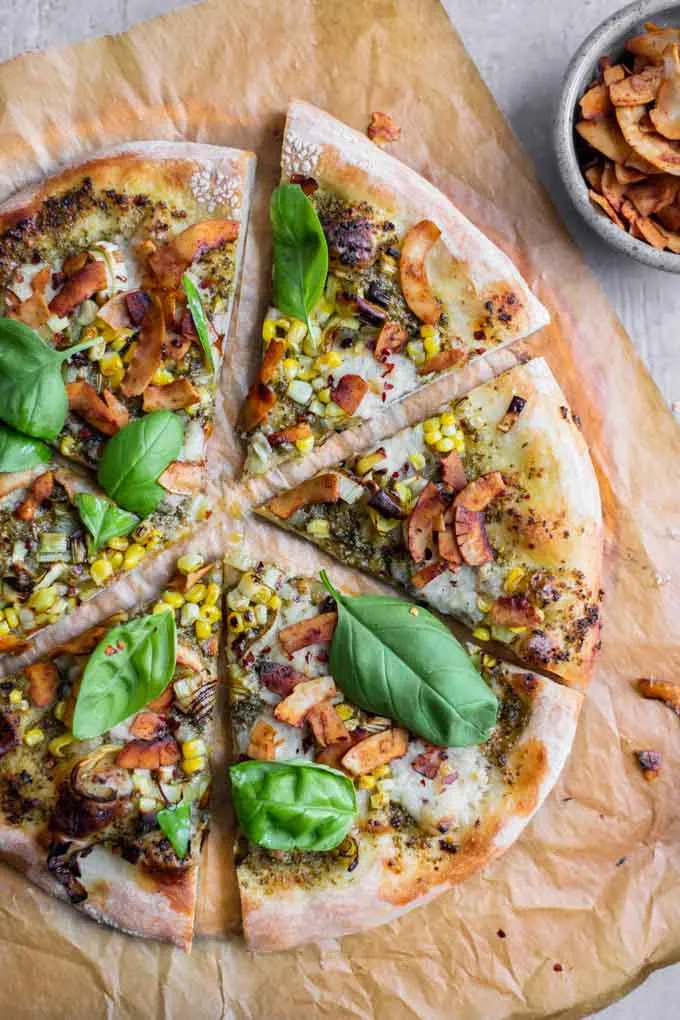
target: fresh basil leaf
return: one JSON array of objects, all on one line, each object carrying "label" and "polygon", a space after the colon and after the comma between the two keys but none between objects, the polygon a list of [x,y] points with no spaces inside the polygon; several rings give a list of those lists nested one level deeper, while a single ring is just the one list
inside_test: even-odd
[{"label": "fresh basil leaf", "polygon": [[241,827],[250,840],[267,849],[320,851],[329,850],[339,845],[352,827],[357,811],[355,785],[345,774],[331,768],[300,759],[280,762],[254,760],[241,762],[230,767],[234,807]]},{"label": "fresh basil leaf", "polygon": [[52,440],[58,436],[64,425],[68,408],[66,392],[61,370],[62,363],[76,353],[92,346],[97,339],[89,340],[62,351],[55,350],[46,344],[37,332],[19,321],[0,317],[0,419],[20,432],[36,438]]},{"label": "fresh basil leaf", "polygon": [[0,472],[12,472],[24,470],[50,461],[52,457],[52,451],[41,441],[21,434],[7,426],[0,424]]},{"label": "fresh basil leaf", "polygon": [[119,506],[142,517],[146,516],[156,508],[166,492],[156,481],[173,460],[177,459],[182,447],[184,431],[182,422],[178,415],[169,411],[155,411],[129,423],[107,441],[99,466],[98,479],[103,489]]},{"label": "fresh basil leaf", "polygon": [[90,533],[94,550],[101,548],[111,538],[128,534],[139,522],[139,517],[122,509],[110,501],[90,493],[82,492],[76,495],[76,503],[82,521]]},{"label": "fresh basil leaf", "polygon": [[338,621],[331,644],[329,664],[330,671],[349,700],[365,710],[396,720],[427,741],[442,746],[465,746],[481,744],[488,739],[496,723],[498,704],[496,697],[477,671],[461,645],[444,624],[428,611],[391,596],[346,596],[334,589],[323,570],[320,578],[337,603]]},{"label": "fresh basil leaf", "polygon": [[182,860],[186,857],[192,832],[191,821],[191,805],[189,801],[184,800],[179,803],[158,811],[156,817],[159,827],[170,842],[178,858]]},{"label": "fresh basil leaf", "polygon": [[184,272],[182,281],[187,300],[188,307],[208,365],[214,376],[216,369],[214,355],[210,341],[209,326],[198,288],[190,276]]},{"label": "fresh basil leaf", "polygon": [[281,184],[274,190],[271,201],[270,212],[273,236],[273,281],[274,303],[281,312],[306,322],[309,329],[309,314],[322,295],[328,271],[328,247],[322,227],[313,205],[297,184]]},{"label": "fresh basil leaf", "polygon": [[115,627],[107,633],[91,655],[83,673],[74,711],[72,731],[76,739],[90,739],[101,735],[139,710],[163,692],[171,680],[175,670],[177,646],[175,615],[170,611],[135,619]]}]

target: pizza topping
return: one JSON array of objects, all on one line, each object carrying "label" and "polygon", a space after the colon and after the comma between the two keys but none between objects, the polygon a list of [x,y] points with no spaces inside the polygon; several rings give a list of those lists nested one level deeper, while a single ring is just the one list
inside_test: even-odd
[{"label": "pizza topping", "polygon": [[19,744],[19,729],[17,721],[13,715],[0,711],[0,758],[16,748]]},{"label": "pizza topping", "polygon": [[509,432],[518,419],[526,404],[526,399],[518,395],[513,395],[507,410],[497,426],[498,430],[504,433]]},{"label": "pizza topping", "polygon": [[643,678],[638,681],[637,687],[642,697],[660,700],[680,716],[680,685],[669,681],[652,678]]},{"label": "pizza topping", "polygon": [[408,335],[403,327],[398,323],[389,321],[384,323],[381,328],[376,343],[374,351],[375,358],[379,361],[383,362],[387,360],[390,354],[401,352],[408,338]]},{"label": "pizza topping", "polygon": [[354,776],[364,775],[371,772],[376,768],[404,755],[408,748],[408,734],[406,730],[399,728],[392,728],[373,734],[355,745],[342,757],[342,766]]},{"label": "pizza topping", "polygon": [[144,390],[143,399],[143,410],[146,412],[164,409],[174,411],[187,408],[197,403],[200,399],[200,393],[187,377],[183,377],[163,386],[150,385]]},{"label": "pizza topping", "polygon": [[462,565],[463,561],[456,538],[454,521],[450,518],[450,509],[445,516],[445,528],[437,532],[437,546],[439,554],[446,563],[449,569],[455,570]]},{"label": "pizza topping", "polygon": [[[143,321],[152,302],[151,298],[147,292],[140,290],[127,292],[123,297],[126,305],[129,316],[135,326],[140,326]],[[100,309],[100,317],[103,309]]]},{"label": "pizza topping", "polygon": [[182,643],[178,643],[176,653],[176,661],[177,665],[186,667],[196,673],[200,673],[203,668],[203,662],[201,656],[197,650],[188,645]]},{"label": "pizza topping", "polygon": [[114,758],[117,750],[113,745],[103,745],[76,763],[71,771],[69,781],[73,791],[85,798],[100,802],[110,802],[131,796],[132,791],[132,783],[130,775],[115,764]]},{"label": "pizza topping", "polygon": [[248,758],[259,760],[275,760],[277,749],[282,743],[282,739],[274,726],[262,719],[258,719],[251,731],[247,751]]},{"label": "pizza topping", "polygon": [[265,352],[260,369],[259,378],[262,383],[267,384],[271,382],[275,377],[277,369],[285,355],[286,349],[285,341],[275,338],[270,341]]},{"label": "pizza topping", "polygon": [[142,394],[151,382],[154,375],[160,366],[166,337],[165,320],[162,307],[158,298],[154,298],[146,311],[133,355],[121,384],[121,391],[127,397],[137,396]]},{"label": "pizza topping", "polygon": [[112,436],[129,422],[129,413],[123,404],[119,402],[110,390],[104,389],[100,395],[92,385],[82,379],[66,384],[67,397],[70,410],[82,417],[87,423],[104,435]]},{"label": "pizza topping", "polygon": [[442,763],[447,760],[448,754],[446,749],[436,745],[426,745],[426,749],[415,757],[411,763],[411,767],[413,770],[429,779],[435,779],[439,774],[442,767]]},{"label": "pizza topping", "polygon": [[314,705],[307,715],[307,721],[310,725],[317,744],[323,748],[331,746],[336,747],[343,743],[346,748],[351,737],[342,719],[329,699]]},{"label": "pizza topping", "polygon": [[165,290],[175,290],[180,284],[182,275],[190,264],[208,251],[219,247],[229,242],[235,241],[239,233],[239,223],[234,220],[204,220],[187,228],[150,256],[149,264],[161,288]]},{"label": "pizza topping", "polygon": [[318,190],[319,185],[315,178],[303,175],[298,173],[290,174],[289,183],[298,185],[306,196],[308,196]]},{"label": "pizza topping", "polygon": [[206,476],[206,462],[202,460],[194,462],[177,460],[170,463],[166,469],[159,475],[158,482],[166,491],[177,494],[186,495],[192,495],[200,491],[204,488]]},{"label": "pizza topping", "polygon": [[456,493],[466,488],[467,480],[465,470],[460,454],[456,450],[452,450],[441,459],[442,476],[444,483]]},{"label": "pizza topping", "polygon": [[354,374],[347,374],[342,377],[331,391],[333,400],[346,414],[351,415],[357,411],[364,397],[368,391],[368,384],[361,376]]},{"label": "pizza topping", "polygon": [[288,664],[267,660],[262,660],[257,664],[257,669],[261,683],[269,690],[283,698],[288,696],[296,685],[307,679],[305,675],[299,672]]},{"label": "pizza topping", "polygon": [[137,714],[130,725],[129,729],[132,736],[141,740],[148,741],[152,740],[161,734],[165,729],[165,723],[164,719],[153,711],[149,710],[143,710]]},{"label": "pizza topping", "polygon": [[133,326],[133,321],[129,312],[128,299],[133,295],[129,294],[119,293],[113,296],[103,305],[97,310],[97,319],[103,322],[112,330],[117,331],[124,329],[129,329]]},{"label": "pizza topping", "polygon": [[401,503],[397,500],[384,489],[378,488],[368,501],[367,505],[375,509],[380,515],[393,521],[405,519],[407,515]]},{"label": "pizza topping", "polygon": [[269,386],[257,380],[249,390],[241,412],[239,424],[241,429],[247,433],[252,431],[265,420],[277,402],[276,394]]},{"label": "pizza topping", "polygon": [[467,356],[465,352],[456,348],[450,348],[435,355],[419,365],[418,372],[421,375],[426,375],[433,372],[442,372],[464,361]]},{"label": "pizza topping", "polygon": [[135,739],[125,745],[116,757],[117,764],[128,769],[155,769],[177,763],[181,757],[179,747],[176,740],[170,736],[166,736],[151,741]]},{"label": "pizza topping", "polygon": [[441,232],[435,224],[428,220],[424,220],[411,227],[403,241],[400,262],[400,275],[402,290],[408,306],[422,322],[434,326],[439,322],[442,312],[441,302],[434,296],[427,275],[425,263],[428,253],[440,238]]},{"label": "pizza topping", "polygon": [[276,447],[285,443],[294,443],[312,436],[313,432],[310,426],[307,422],[297,422],[296,424],[288,427],[278,432],[274,432],[267,435],[267,440],[272,447]]},{"label": "pizza topping", "polygon": [[285,653],[290,656],[296,651],[314,644],[331,642],[337,623],[337,614],[333,612],[327,612],[306,619],[282,629],[278,633],[279,642]]},{"label": "pizza topping", "polygon": [[656,780],[660,774],[662,763],[662,753],[652,750],[636,750],[634,753],[645,780],[650,781]]},{"label": "pizza topping", "polygon": [[41,505],[52,497],[54,486],[54,473],[50,471],[39,476],[32,484],[28,495],[19,505],[15,511],[15,516],[21,520],[26,521],[32,521]]},{"label": "pizza topping", "polygon": [[373,303],[360,295],[356,295],[354,302],[360,319],[364,322],[372,326],[380,327],[385,323],[387,316],[386,310],[379,305]]},{"label": "pizza topping", "polygon": [[329,472],[311,478],[307,480],[288,492],[281,493],[272,499],[268,505],[271,512],[281,519],[287,520],[302,507],[319,503],[336,503],[340,498],[340,477],[337,473]]},{"label": "pizza topping", "polygon": [[322,217],[323,230],[328,244],[328,255],[331,263],[342,267],[367,268],[376,260],[377,249],[376,225],[368,218],[348,211],[337,218],[326,216]]},{"label": "pizza topping", "polygon": [[37,662],[25,667],[24,671],[28,681],[28,698],[34,706],[42,708],[49,706],[56,700],[59,683],[59,673],[52,662]]},{"label": "pizza topping", "polygon": [[105,290],[107,286],[107,275],[104,263],[100,261],[91,261],[67,280],[61,289],[50,302],[49,309],[51,314],[60,318],[68,316],[76,307],[96,293]]},{"label": "pizza topping", "polygon": [[293,691],[274,708],[274,715],[280,721],[296,727],[301,726],[310,710],[320,702],[332,697],[337,693],[332,676],[323,676],[309,680],[304,680],[294,686]]},{"label": "pizza topping", "polygon": [[407,543],[410,554],[415,563],[419,563],[424,560],[428,549],[432,549],[434,524],[437,517],[444,512],[445,506],[438,489],[431,481],[426,486],[421,493],[408,521],[407,530]]},{"label": "pizza topping", "polygon": [[371,113],[371,120],[368,126],[367,133],[368,137],[378,145],[382,145],[399,140],[401,129],[390,115],[383,112],[375,111]]},{"label": "pizza topping", "polygon": [[490,609],[490,620],[493,625],[512,628],[519,627],[534,626],[541,622],[542,615],[529,601],[524,595],[512,595],[510,596],[502,596],[496,599]]},{"label": "pizza topping", "polygon": [[506,487],[501,472],[495,471],[483,475],[468,483],[466,487],[456,495],[454,502],[455,507],[464,507],[470,511],[484,511],[492,501],[504,492]]},{"label": "pizza topping", "polygon": [[413,587],[419,590],[426,586],[435,578],[449,569],[448,563],[444,559],[432,561],[412,574],[410,579]]},{"label": "pizza topping", "polygon": [[458,505],[455,509],[454,527],[457,544],[464,561],[471,566],[480,566],[490,561],[495,557],[487,537],[483,512],[470,510],[466,506]]}]

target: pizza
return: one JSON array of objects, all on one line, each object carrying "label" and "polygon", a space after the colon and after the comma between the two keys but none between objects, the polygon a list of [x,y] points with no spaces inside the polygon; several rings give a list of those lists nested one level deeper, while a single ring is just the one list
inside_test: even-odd
[{"label": "pizza", "polygon": [[474,226],[435,187],[360,134],[308,103],[296,100],[290,105],[283,139],[282,182],[272,200],[275,307],[270,308],[263,325],[264,352],[257,379],[248,393],[239,425],[248,442],[246,471],[258,475],[288,457],[305,455],[335,431],[374,417],[380,410],[437,377],[538,330],[548,322],[548,315],[508,257]]},{"label": "pizza", "polygon": [[[0,508],[5,523],[2,552],[3,604],[10,609],[8,641],[45,624],[29,601],[46,602],[38,587],[58,586],[51,607],[71,607],[183,535],[212,512],[207,499],[207,446],[214,426],[215,400],[240,271],[255,161],[251,153],[193,143],[143,142],[118,148],[66,169],[0,207],[0,467],[3,492],[12,491]],[[49,464],[48,446],[83,472],[92,497],[75,500],[63,473]]]},{"label": "pizza", "polygon": [[191,945],[201,842],[207,828],[210,785],[209,754],[216,691],[222,573],[221,565],[180,562],[178,572],[155,605],[141,606],[131,618],[113,618],[55,647],[49,657],[0,680],[0,857],[23,871],[30,880],[94,918],[131,933],[166,940],[186,949]]},{"label": "pizza", "polygon": [[[551,789],[571,748],[583,694],[518,667],[506,665],[478,651],[472,654],[481,674],[478,682],[497,703],[497,713],[482,742],[456,746],[433,745],[405,727],[402,720],[359,708],[343,691],[348,673],[334,670],[335,647],[329,655],[329,641],[338,642],[336,605],[324,585],[314,578],[289,576],[275,565],[259,563],[240,573],[227,597],[231,716],[236,764],[230,772],[240,822],[257,838],[242,832],[237,845],[237,870],[245,935],[249,948],[261,951],[289,948],[306,941],[337,936],[387,922],[477,872],[513,842]],[[401,603],[405,615],[424,611]]]},{"label": "pizza", "polygon": [[533,359],[477,387],[430,418],[269,500],[257,513],[315,543],[348,565],[358,567],[406,589],[409,594],[468,625],[480,641],[498,640],[528,665],[553,671],[569,684],[585,687],[590,676],[600,630],[602,524],[597,480],[578,422],[544,359]]}]

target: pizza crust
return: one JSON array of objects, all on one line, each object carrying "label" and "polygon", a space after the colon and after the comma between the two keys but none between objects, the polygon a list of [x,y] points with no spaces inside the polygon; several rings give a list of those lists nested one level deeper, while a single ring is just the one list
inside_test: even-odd
[{"label": "pizza crust", "polygon": [[238,866],[244,932],[249,948],[256,951],[284,950],[305,942],[341,936],[387,923],[428,901],[482,869],[514,842],[548,795],[557,780],[570,751],[583,698],[581,693],[508,665],[507,671],[515,683],[529,683],[531,690],[531,715],[511,758],[518,777],[512,786],[506,786],[502,799],[494,811],[482,817],[479,826],[470,826],[463,836],[456,853],[442,851],[427,861],[416,849],[402,847],[397,853],[390,833],[360,839],[359,865],[340,880],[321,882],[311,888],[290,878],[273,885],[271,876],[251,869],[247,859]]}]

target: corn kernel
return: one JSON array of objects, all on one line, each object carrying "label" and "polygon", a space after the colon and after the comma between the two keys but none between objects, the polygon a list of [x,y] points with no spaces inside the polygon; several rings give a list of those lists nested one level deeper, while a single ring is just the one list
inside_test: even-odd
[{"label": "corn kernel", "polygon": [[212,626],[206,621],[198,619],[195,624],[195,633],[198,640],[206,640],[211,636],[212,630]]},{"label": "corn kernel", "polygon": [[100,334],[96,326],[88,325],[82,331],[80,337],[80,341],[83,342],[94,339]]},{"label": "corn kernel", "polygon": [[167,385],[173,382],[175,378],[173,374],[168,370],[164,368],[159,368],[154,373],[151,380],[154,385],[161,386]]},{"label": "corn kernel", "polygon": [[116,336],[111,342],[110,346],[114,352],[119,353],[125,346],[128,339],[125,335]]},{"label": "corn kernel", "polygon": [[124,554],[119,551],[114,551],[110,553],[106,557],[109,561],[114,570],[118,570],[123,565],[124,561]]},{"label": "corn kernel", "polygon": [[27,606],[39,613],[47,611],[57,599],[57,592],[53,586],[50,586],[36,591],[28,598]]},{"label": "corn kernel", "polygon": [[439,453],[447,453],[451,452],[454,448],[454,443],[452,439],[447,437],[444,437],[438,441],[436,445],[436,448]]},{"label": "corn kernel", "polygon": [[262,330],[262,336],[264,341],[268,343],[276,337],[276,324],[275,320],[269,318],[264,320]]},{"label": "corn kernel", "polygon": [[441,422],[439,417],[431,417],[433,418],[426,419],[423,423],[423,431],[427,433],[427,432],[436,431],[440,429]]},{"label": "corn kernel", "polygon": [[[223,615],[218,606],[203,604],[199,613],[199,617],[209,623],[213,624],[219,621]],[[260,607],[265,609],[265,622],[266,620],[266,607]]]},{"label": "corn kernel", "polygon": [[306,529],[307,533],[313,537],[318,538],[328,538],[330,534],[330,525],[327,520],[320,518],[315,518],[307,522]]},{"label": "corn kernel", "polygon": [[305,338],[307,334],[307,327],[305,323],[300,320],[293,320],[287,334],[287,341],[294,347],[299,347],[299,346]]},{"label": "corn kernel", "polygon": [[331,400],[331,392],[330,388],[326,386],[320,389],[317,395],[319,400],[323,404],[329,404]]},{"label": "corn kernel", "polygon": [[425,433],[425,442],[430,446],[436,446],[443,437],[439,430],[433,430]]},{"label": "corn kernel", "polygon": [[281,317],[275,321],[276,326],[279,331],[285,333],[289,330],[291,324],[290,320],[284,317]]},{"label": "corn kernel", "polygon": [[462,455],[465,451],[465,440],[464,436],[461,432],[457,432],[459,433],[454,437],[454,447],[457,452]]},{"label": "corn kernel", "polygon": [[28,700],[22,699],[18,706],[18,710],[23,713],[27,712],[30,707]]},{"label": "corn kernel", "polygon": [[525,571],[520,567],[513,567],[508,573],[504,581],[504,590],[509,594],[513,594],[517,592],[525,575]]},{"label": "corn kernel", "polygon": [[371,775],[364,775],[359,777],[358,784],[359,789],[365,789],[367,790],[376,788],[376,779]]},{"label": "corn kernel", "polygon": [[69,733],[65,733],[52,739],[48,745],[49,752],[55,757],[62,757],[63,750],[72,743],[74,739],[73,735]]},{"label": "corn kernel", "polygon": [[440,352],[441,347],[441,343],[439,338],[435,336],[436,337],[429,337],[424,340],[423,345],[426,354],[430,357]]},{"label": "corn kernel", "polygon": [[228,625],[229,629],[232,634],[240,634],[247,628],[242,614],[237,612],[231,612],[228,617]]},{"label": "corn kernel", "polygon": [[62,721],[65,715],[66,705],[65,701],[61,700],[57,702],[57,703],[54,709],[54,715],[57,720]]},{"label": "corn kernel", "polygon": [[398,481],[395,484],[395,490],[401,502],[405,508],[409,508],[414,499],[412,490],[408,484],[404,482]]},{"label": "corn kernel", "polygon": [[169,605],[162,601],[158,601],[152,608],[152,612],[155,616],[165,612],[173,612],[173,608]]},{"label": "corn kernel", "polygon": [[21,689],[15,688],[10,691],[9,696],[9,703],[12,705],[18,705],[22,700],[23,695]]},{"label": "corn kernel", "polygon": [[418,470],[422,470],[425,466],[426,460],[423,454],[419,452],[414,452],[409,455],[409,460],[414,469]]},{"label": "corn kernel", "polygon": [[129,364],[132,360],[136,352],[139,342],[135,341],[131,343],[128,349],[123,356],[122,360],[125,364]]},{"label": "corn kernel", "polygon": [[115,536],[108,540],[107,544],[108,548],[117,551],[121,551],[125,552],[129,546],[129,540],[123,536]]},{"label": "corn kernel", "polygon": [[491,636],[489,629],[486,627],[478,627],[473,630],[473,637],[480,641],[486,642],[490,640]]},{"label": "corn kernel", "polygon": [[488,654],[484,653],[481,658],[481,662],[483,667],[487,669],[493,669],[497,664],[497,659]]},{"label": "corn kernel", "polygon": [[285,358],[282,363],[284,375],[290,380],[294,379],[297,376],[300,369],[300,364],[298,360],[294,358]]},{"label": "corn kernel", "polygon": [[480,595],[477,599],[476,604],[479,611],[485,614],[489,612],[492,606],[492,601],[485,597]]},{"label": "corn kernel", "polygon": [[274,611],[277,611],[281,608],[282,602],[281,598],[275,594],[270,597],[268,604],[268,607]]},{"label": "corn kernel", "polygon": [[10,624],[5,620],[3,618],[0,622],[0,635],[6,635],[10,633]]},{"label": "corn kernel", "polygon": [[176,591],[168,590],[163,593],[161,600],[174,609],[180,609],[184,604],[185,600],[182,594]]},{"label": "corn kernel", "polygon": [[206,746],[204,742],[201,738],[194,738],[183,742],[181,745],[182,754],[182,758],[189,759],[206,755]]},{"label": "corn kernel", "polygon": [[512,633],[520,635],[527,631],[527,626],[518,626],[509,628]]},{"label": "corn kernel", "polygon": [[190,775],[202,770],[205,766],[206,758],[198,756],[193,758],[185,759],[181,762],[183,772],[187,775]]},{"label": "corn kernel", "polygon": [[425,355],[422,342],[409,341],[406,346],[407,353],[411,360],[417,365],[422,364],[425,360]]},{"label": "corn kernel", "polygon": [[378,450],[359,458],[356,463],[356,471],[361,476],[365,475],[386,458],[383,449]]},{"label": "corn kernel", "polygon": [[213,606],[217,604],[220,599],[221,593],[220,585],[214,582],[212,582],[207,585],[205,598],[204,601],[204,605],[209,606]]},{"label": "corn kernel", "polygon": [[199,554],[185,554],[178,559],[176,564],[178,571],[184,575],[186,575],[198,569],[204,565],[204,558]]},{"label": "corn kernel", "polygon": [[441,418],[441,424],[446,426],[457,425],[457,420],[455,414],[452,412],[448,411],[442,413]]},{"label": "corn kernel", "polygon": [[314,435],[295,440],[295,446],[298,451],[303,454],[309,453],[313,450],[315,442]]},{"label": "corn kernel", "polygon": [[137,566],[144,556],[145,554],[145,549],[140,545],[134,542],[127,550],[124,556],[123,566],[127,569],[132,569]]},{"label": "corn kernel", "polygon": [[389,798],[387,794],[383,792],[378,792],[370,796],[370,804],[372,809],[377,810],[386,808],[389,804]]},{"label": "corn kernel", "polygon": [[76,445],[76,442],[74,437],[70,435],[64,435],[59,442],[59,450],[64,456],[68,456],[74,453]]},{"label": "corn kernel", "polygon": [[103,375],[108,376],[114,375],[124,371],[124,368],[122,360],[119,354],[114,353],[112,354],[108,354],[101,359],[99,368]]},{"label": "corn kernel", "polygon": [[62,597],[57,599],[53,604],[48,611],[50,618],[55,619],[64,614],[69,609],[68,600]]},{"label": "corn kernel", "polygon": [[180,618],[180,622],[182,626],[186,627],[190,626],[198,620],[200,615],[199,607],[195,604],[191,603],[185,603],[181,611]]},{"label": "corn kernel", "polygon": [[101,337],[94,345],[87,350],[87,357],[92,362],[97,362],[105,356],[106,350],[106,341]]},{"label": "corn kernel", "polygon": [[351,706],[345,703],[342,703],[336,706],[336,712],[344,722],[348,720],[355,714]]},{"label": "corn kernel", "polygon": [[320,371],[329,371],[333,369],[338,368],[343,364],[343,356],[338,351],[329,351],[316,359],[315,366]]},{"label": "corn kernel", "polygon": [[97,585],[101,585],[105,583],[108,578],[113,574],[113,566],[109,561],[103,558],[99,558],[92,563],[90,567],[90,573],[92,578]]},{"label": "corn kernel", "polygon": [[420,328],[420,333],[421,337],[425,338],[429,338],[433,337],[437,335],[437,331],[435,327],[431,325],[422,325]]},{"label": "corn kernel", "polygon": [[373,775],[378,779],[382,779],[390,777],[392,775],[392,771],[389,765],[383,764],[376,767],[373,771]]},{"label": "corn kernel", "polygon": [[26,731],[23,737],[23,741],[27,746],[31,747],[35,746],[43,741],[45,735],[42,729],[35,727]]},{"label": "corn kernel", "polygon": [[310,367],[311,368],[304,368],[300,370],[297,377],[300,382],[308,383],[315,378],[315,374],[314,369]]}]

